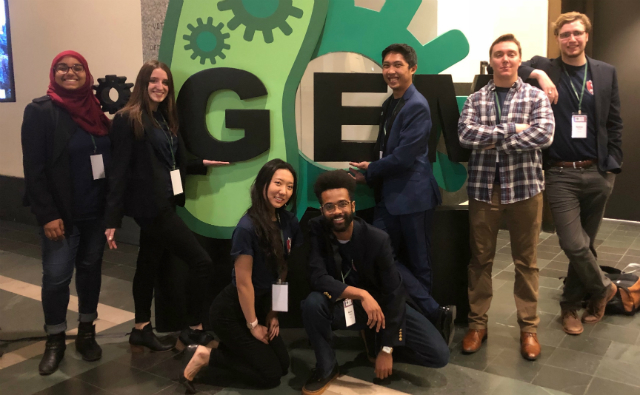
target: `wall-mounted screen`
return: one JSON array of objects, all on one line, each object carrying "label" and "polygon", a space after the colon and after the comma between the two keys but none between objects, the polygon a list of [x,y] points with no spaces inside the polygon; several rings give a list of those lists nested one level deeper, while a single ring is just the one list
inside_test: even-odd
[{"label": "wall-mounted screen", "polygon": [[15,102],[15,88],[13,72],[13,67],[11,47],[10,30],[9,15],[8,0],[0,0],[0,102]]}]

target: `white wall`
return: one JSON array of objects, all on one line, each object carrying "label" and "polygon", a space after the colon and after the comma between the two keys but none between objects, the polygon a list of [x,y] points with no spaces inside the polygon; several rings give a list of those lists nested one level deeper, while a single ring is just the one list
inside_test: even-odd
[{"label": "white wall", "polygon": [[0,103],[0,175],[23,177],[20,132],[24,108],[34,98],[45,95],[49,81],[49,67],[54,56],[61,51],[70,49],[81,53],[87,60],[94,78],[103,77],[109,73],[127,77],[132,83],[142,63],[141,17],[140,0],[9,0],[9,11],[17,103]]},{"label": "white wall", "polygon": [[472,82],[475,75],[479,73],[480,60],[489,60],[489,48],[491,44],[498,36],[512,32],[521,43],[523,60],[527,60],[536,55],[547,56],[547,38],[548,0],[438,0],[437,10],[438,16],[437,30],[439,35],[453,29],[462,30],[470,44],[470,53],[464,60],[444,71],[443,74],[452,74],[454,82]]}]

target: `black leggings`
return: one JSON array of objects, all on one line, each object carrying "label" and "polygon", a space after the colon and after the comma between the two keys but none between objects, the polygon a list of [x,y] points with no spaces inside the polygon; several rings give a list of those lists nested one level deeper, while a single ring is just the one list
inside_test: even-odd
[{"label": "black leggings", "polygon": [[[242,377],[243,381],[261,387],[271,388],[279,385],[281,377],[287,374],[289,366],[289,356],[285,344],[280,336],[275,337],[269,344],[265,344],[255,338],[247,327],[245,318],[242,312],[236,286],[230,284],[215,298],[210,311],[210,321],[214,331],[220,337],[220,344],[218,349],[213,349],[210,357],[209,366],[222,369],[230,370]],[[259,313],[261,301],[256,302],[256,311],[260,324],[264,326],[264,319],[266,312]]]},{"label": "black leggings", "polygon": [[135,323],[149,322],[151,317],[151,307],[155,282],[159,263],[170,258],[171,253],[184,261],[189,267],[191,277],[195,279],[195,283],[187,292],[187,305],[188,325],[193,326],[200,324],[203,311],[208,307],[203,305],[207,299],[206,294],[211,289],[212,265],[211,258],[199,243],[191,231],[178,215],[171,209],[165,209],[154,219],[135,219],[141,228],[140,237],[140,245],[135,276],[133,282],[133,293],[135,308]]}]

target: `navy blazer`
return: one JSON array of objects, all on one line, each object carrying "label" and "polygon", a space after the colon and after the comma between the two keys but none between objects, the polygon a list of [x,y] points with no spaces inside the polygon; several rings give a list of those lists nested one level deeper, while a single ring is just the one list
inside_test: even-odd
[{"label": "navy blazer", "polygon": [[[439,189],[433,173],[431,164],[428,158],[428,144],[430,131],[432,124],[428,102],[412,83],[396,106],[392,115],[391,128],[385,137],[384,127],[387,109],[392,96],[383,103],[378,139],[376,145],[376,160],[370,163],[365,175],[368,184],[378,190],[376,194],[377,199],[382,198],[388,211],[392,215],[405,215],[429,210],[440,204],[441,200]],[[379,151],[383,151],[380,159]]]},{"label": "navy blazer", "polygon": [[[593,81],[596,113],[595,120],[597,139],[598,169],[618,174],[621,170],[623,155],[621,147],[623,123],[620,114],[620,103],[618,87],[617,74],[615,67],[609,64],[587,57],[588,62]],[[547,74],[554,84],[558,85],[563,72],[561,57],[554,59],[539,56],[535,56],[531,60],[522,63],[518,72],[519,76],[525,81],[534,69],[541,69]]]},{"label": "navy blazer", "polygon": [[[394,260],[393,252],[388,234],[383,231],[368,224],[357,216],[353,221],[354,226],[352,238],[350,242],[354,244],[353,264],[358,274],[361,289],[366,290],[379,304],[385,317],[385,323],[386,329],[380,329],[381,346],[404,346],[404,340],[402,333],[405,327],[407,295]],[[311,247],[308,260],[310,280],[312,290],[322,293],[333,302],[337,301],[347,287],[341,278],[341,266],[339,253],[335,244],[335,234],[327,227],[323,215],[309,221],[309,234]]]},{"label": "navy blazer", "polygon": [[[156,150],[147,137],[147,130],[151,130],[154,126],[149,116],[143,112],[142,118],[145,134],[144,139],[138,140],[134,137],[133,125],[127,114],[118,114],[114,117],[110,135],[112,148],[112,163],[108,175],[110,191],[107,197],[105,217],[106,228],[120,228],[123,214],[134,218],[155,218],[161,210],[170,206],[167,198],[166,169],[159,159]],[[179,132],[176,160],[179,169],[184,190],[185,179],[187,174],[195,174],[206,175],[207,169],[203,164],[201,159],[188,160],[185,145]],[[184,193],[174,197],[175,205],[184,206],[185,199]]]}]

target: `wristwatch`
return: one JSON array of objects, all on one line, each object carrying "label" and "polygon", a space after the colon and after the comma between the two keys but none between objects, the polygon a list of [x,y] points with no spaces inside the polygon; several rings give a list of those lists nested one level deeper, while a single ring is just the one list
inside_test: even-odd
[{"label": "wristwatch", "polygon": [[393,350],[393,348],[391,347],[385,346],[383,347],[382,348],[382,352],[384,352],[388,354],[392,354]]},{"label": "wristwatch", "polygon": [[247,327],[251,330],[258,326],[258,320],[257,317],[255,321],[251,323],[247,322]]}]

